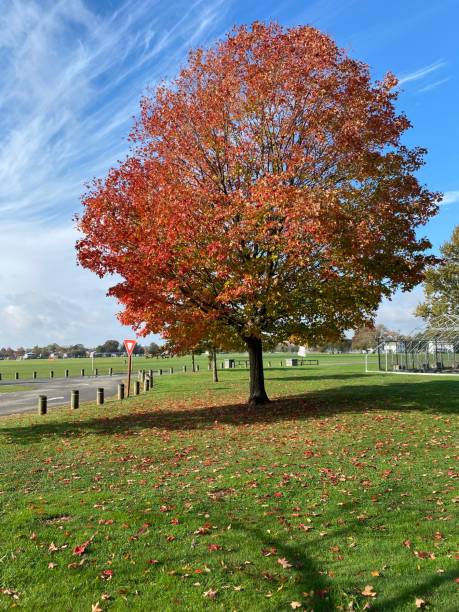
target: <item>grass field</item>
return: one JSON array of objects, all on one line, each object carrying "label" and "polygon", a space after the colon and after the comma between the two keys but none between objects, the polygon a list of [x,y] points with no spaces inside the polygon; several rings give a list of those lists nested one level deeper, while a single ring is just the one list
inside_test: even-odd
[{"label": "grass field", "polygon": [[292,610],[414,610],[421,607],[444,612],[458,610],[458,540],[455,522],[459,500],[457,461],[459,377],[447,379],[393,375],[363,375],[361,362],[342,355],[322,359],[319,367],[286,368],[273,367],[266,372],[271,405],[254,409],[246,408],[248,372],[242,369],[220,372],[220,382],[213,385],[209,371],[156,378],[153,392],[127,401],[84,406],[77,412],[59,408],[44,417],[30,415],[0,419],[0,541],[0,610],[14,606],[27,610]]},{"label": "grass field", "polygon": [[[6,360],[0,361],[0,369],[1,381],[8,381],[15,380],[15,373],[19,372],[19,380],[31,379],[35,370],[38,378],[49,378],[52,370],[55,377],[64,377],[65,370],[69,370],[69,377],[80,377],[81,369],[85,369],[85,375],[92,375],[92,360],[88,358],[45,360],[40,359],[34,360]],[[180,371],[185,364],[189,370],[192,364],[190,356],[162,358],[146,358],[142,356],[133,356],[133,370],[146,369],[152,369],[157,370],[161,368],[165,370],[171,367]],[[94,367],[98,369],[99,375],[107,375],[109,368],[113,368],[113,373],[122,373],[127,371],[127,358],[95,358]],[[280,367],[281,360],[285,365],[285,359],[296,355],[284,353],[269,353],[265,355],[266,368],[269,360],[273,367]],[[248,354],[219,354],[217,363],[219,369],[224,359],[233,358],[237,360],[239,368],[244,368],[248,358]],[[205,354],[195,356],[195,363],[199,364],[200,370],[207,370],[209,359]],[[319,358],[322,364],[332,363],[337,356],[325,354],[313,354],[311,358]],[[351,362],[355,361],[362,362],[364,356],[356,354],[341,355],[341,361]]]},{"label": "grass field", "polygon": [[[65,370],[69,370],[69,377],[81,376],[81,369],[85,369],[85,375],[92,375],[92,358],[78,358],[76,359],[62,359],[52,360],[46,359],[24,360],[0,360],[0,368],[1,380],[6,381],[15,380],[15,373],[19,372],[19,379],[31,379],[35,370],[38,378],[49,378],[51,369],[56,377],[64,377]],[[191,369],[191,356],[163,358],[146,358],[142,356],[133,356],[133,369],[166,369],[171,367],[181,370],[184,364]],[[122,373],[127,371],[127,358],[95,358],[94,365],[100,375],[107,375],[109,368],[113,368],[113,373]],[[199,365],[200,369],[206,369],[209,361],[207,355],[197,355],[194,362]],[[242,362],[248,359],[248,355],[222,354],[217,361],[221,368],[221,361],[230,357],[235,357]],[[281,360],[286,358],[286,354],[282,353],[267,355],[267,359],[273,359],[273,365],[279,366]]]},{"label": "grass field", "polygon": [[10,384],[6,385],[0,385],[0,393],[13,393],[19,391],[26,391],[31,389],[32,387],[24,385],[13,385]]}]

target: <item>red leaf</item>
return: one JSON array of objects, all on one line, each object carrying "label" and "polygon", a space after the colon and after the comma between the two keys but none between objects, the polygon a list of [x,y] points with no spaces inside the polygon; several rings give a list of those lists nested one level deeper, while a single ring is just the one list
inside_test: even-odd
[{"label": "red leaf", "polygon": [[75,546],[73,550],[73,554],[79,556],[83,555],[90,544],[91,543],[91,539],[86,541],[83,544]]}]

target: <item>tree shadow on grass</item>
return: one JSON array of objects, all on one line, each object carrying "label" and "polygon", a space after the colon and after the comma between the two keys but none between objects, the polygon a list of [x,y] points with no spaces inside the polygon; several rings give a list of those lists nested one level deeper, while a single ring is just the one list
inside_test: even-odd
[{"label": "tree shadow on grass", "polygon": [[0,427],[0,431],[13,442],[22,444],[37,443],[40,435],[72,435],[76,433],[90,433],[107,435],[113,432],[125,432],[151,428],[174,431],[196,430],[214,427],[216,423],[237,426],[261,423],[267,424],[292,420],[318,419],[337,414],[384,410],[403,411],[418,410],[434,414],[457,414],[459,410],[459,381],[445,380],[437,381],[427,380],[412,382],[393,381],[381,378],[377,380],[369,378],[367,384],[342,385],[277,399],[266,405],[250,408],[245,404],[235,404],[195,407],[181,406],[177,409],[162,409],[155,405],[149,410],[139,411],[110,417],[108,404],[100,417],[85,418],[84,412],[74,419],[46,421],[47,417],[38,417],[34,423],[16,426]]},{"label": "tree shadow on grass", "polygon": [[[426,602],[442,584],[449,582],[453,584],[457,575],[456,571],[451,570],[443,573],[434,575],[428,580],[414,586],[406,589],[392,597],[383,598],[379,601],[372,602],[372,611],[385,612],[391,610],[406,609],[405,607],[410,605],[414,609],[414,603],[416,598],[425,598]],[[451,607],[441,609],[445,612],[457,610],[457,606],[451,601]]]},{"label": "tree shadow on grass", "polygon": [[269,371],[265,373],[265,378],[267,382],[272,381],[312,381],[343,380],[350,380],[360,378],[364,375],[358,374],[353,373],[347,374],[334,374],[326,375],[316,374],[308,375],[310,374],[277,377],[269,375]]},{"label": "tree shadow on grass", "polygon": [[[281,586],[290,576],[293,571],[295,576],[294,583],[296,592],[295,597],[298,601],[304,601],[305,593],[314,591],[314,610],[324,612],[335,609],[332,597],[329,581],[326,581],[307,552],[307,545],[304,541],[298,542],[293,541],[288,543],[284,540],[270,536],[260,528],[244,526],[240,529],[250,541],[259,546],[261,555],[264,548],[270,555],[272,549],[272,570],[268,572],[263,572],[261,578],[262,582],[260,586],[264,584],[267,592],[276,592],[279,588],[279,582]],[[282,568],[277,559],[285,560],[291,567]]]}]

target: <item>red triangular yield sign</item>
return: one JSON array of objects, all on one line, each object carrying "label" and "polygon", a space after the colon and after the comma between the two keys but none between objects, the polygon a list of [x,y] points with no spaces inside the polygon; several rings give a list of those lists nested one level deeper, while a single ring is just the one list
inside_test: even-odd
[{"label": "red triangular yield sign", "polygon": [[127,340],[124,340],[124,345],[126,349],[127,354],[130,355],[131,355],[136,344],[136,340],[129,339],[125,339]]}]

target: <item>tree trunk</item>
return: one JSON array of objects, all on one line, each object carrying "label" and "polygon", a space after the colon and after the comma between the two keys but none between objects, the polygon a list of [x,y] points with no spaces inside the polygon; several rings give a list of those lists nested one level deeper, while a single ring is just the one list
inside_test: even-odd
[{"label": "tree trunk", "polygon": [[212,350],[213,370],[213,382],[219,382],[218,380],[217,361],[217,352],[215,346]]},{"label": "tree trunk", "polygon": [[264,376],[262,350],[262,343],[261,339],[254,337],[246,337],[245,340],[249,353],[250,373],[250,382],[249,405],[254,405],[265,404],[270,401],[266,393],[264,382]]},{"label": "tree trunk", "polygon": [[195,355],[193,350],[191,354],[192,360],[192,372],[195,372],[196,371],[195,364]]}]

